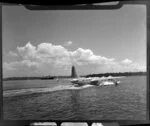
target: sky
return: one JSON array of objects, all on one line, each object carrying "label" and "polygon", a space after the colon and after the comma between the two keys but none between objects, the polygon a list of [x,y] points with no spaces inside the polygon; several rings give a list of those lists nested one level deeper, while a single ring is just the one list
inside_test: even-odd
[{"label": "sky", "polygon": [[146,7],[143,5],[125,5],[121,8],[116,10],[58,10],[38,11],[34,11],[28,10],[22,6],[2,6],[2,30],[3,44],[2,48],[3,52],[3,76],[6,77],[30,76],[63,75],[71,75],[71,66],[75,65],[77,73],[80,75],[84,75],[96,73],[117,72],[123,72],[146,71]]}]

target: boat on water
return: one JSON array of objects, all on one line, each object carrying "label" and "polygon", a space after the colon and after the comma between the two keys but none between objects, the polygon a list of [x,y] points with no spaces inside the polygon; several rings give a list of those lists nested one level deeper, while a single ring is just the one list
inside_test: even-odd
[{"label": "boat on water", "polygon": [[78,77],[74,66],[72,66],[72,72],[71,77],[74,78],[70,80],[72,84],[74,84],[76,86],[91,85],[99,86],[110,85],[114,85],[116,86],[121,82],[117,80],[117,77],[107,76],[109,77],[87,77],[89,78],[83,77]]}]

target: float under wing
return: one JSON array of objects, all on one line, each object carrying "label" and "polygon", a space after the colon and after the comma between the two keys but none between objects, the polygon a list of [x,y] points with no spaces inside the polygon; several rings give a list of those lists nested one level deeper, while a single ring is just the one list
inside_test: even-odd
[{"label": "float under wing", "polygon": [[90,77],[88,78],[76,78],[71,80],[72,83],[78,86],[89,85],[87,84],[92,85],[98,86],[105,85],[117,85],[121,82],[116,79],[118,77],[110,77],[112,78],[108,77]]}]

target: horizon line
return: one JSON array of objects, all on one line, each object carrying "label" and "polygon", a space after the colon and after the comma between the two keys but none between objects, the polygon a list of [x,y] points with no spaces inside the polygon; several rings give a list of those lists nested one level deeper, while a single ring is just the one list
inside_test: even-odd
[{"label": "horizon line", "polygon": [[[71,77],[71,73],[70,75],[48,75],[34,76],[15,76],[5,77],[1,79],[12,78],[32,78],[33,77],[38,78],[51,77]],[[103,74],[117,74],[130,73],[147,73],[147,71],[140,71],[136,72],[113,72],[99,73],[94,73],[83,75],[79,75],[79,77],[84,76],[94,75]]]}]

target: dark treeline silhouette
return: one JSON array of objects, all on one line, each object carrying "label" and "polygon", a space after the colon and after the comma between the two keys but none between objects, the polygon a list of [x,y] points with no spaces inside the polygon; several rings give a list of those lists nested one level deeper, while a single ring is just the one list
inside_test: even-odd
[{"label": "dark treeline silhouette", "polygon": [[[104,77],[113,76],[142,76],[148,74],[145,72],[122,72],[124,73],[118,72],[120,73],[105,73],[95,74],[91,74],[83,76],[81,77],[101,77],[106,76]],[[5,81],[10,80],[34,80],[39,79],[40,80],[53,79],[60,78],[58,79],[65,78],[73,78],[70,76],[45,76],[41,77],[10,77],[2,79]]]},{"label": "dark treeline silhouette", "polygon": [[56,77],[52,76],[46,76],[42,77],[10,77],[2,79],[5,81],[10,80],[33,80],[42,79],[40,80],[49,79],[54,79]]},{"label": "dark treeline silhouette", "polygon": [[104,77],[113,76],[142,76],[148,74],[145,72],[121,72],[117,73],[106,73],[94,74],[90,74],[83,77],[99,77],[106,76]]}]

